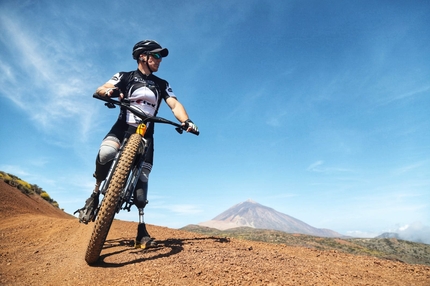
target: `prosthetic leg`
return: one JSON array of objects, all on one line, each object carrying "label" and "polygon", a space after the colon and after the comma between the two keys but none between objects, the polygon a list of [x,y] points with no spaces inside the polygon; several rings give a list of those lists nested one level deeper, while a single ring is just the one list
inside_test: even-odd
[{"label": "prosthetic leg", "polygon": [[134,199],[134,203],[138,209],[139,215],[139,223],[137,229],[137,234],[135,242],[135,248],[143,249],[157,246],[153,238],[151,238],[146,228],[146,225],[144,221],[144,208],[148,202],[147,198],[148,186],[148,181],[141,181],[142,177],[147,178],[147,176],[142,176],[139,180],[135,189]]}]

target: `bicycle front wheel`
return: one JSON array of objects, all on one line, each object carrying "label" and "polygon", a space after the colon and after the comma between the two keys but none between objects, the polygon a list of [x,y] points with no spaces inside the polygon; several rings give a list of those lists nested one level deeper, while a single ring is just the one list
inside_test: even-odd
[{"label": "bicycle front wheel", "polygon": [[85,260],[89,265],[96,263],[99,258],[101,252],[105,241],[114,218],[120,196],[120,193],[126,182],[132,165],[138,151],[141,140],[141,136],[138,134],[132,134],[129,138],[120,157],[111,179],[98,213],[97,217],[90,241],[86,251]]}]

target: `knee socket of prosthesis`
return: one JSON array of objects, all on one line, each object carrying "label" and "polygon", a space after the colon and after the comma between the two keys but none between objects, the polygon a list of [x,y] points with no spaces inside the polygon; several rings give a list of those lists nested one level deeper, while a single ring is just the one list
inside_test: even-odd
[{"label": "knee socket of prosthesis", "polygon": [[143,182],[140,180],[139,180],[136,186],[134,194],[134,199],[133,201],[137,208],[142,209],[145,207],[148,202],[147,198],[148,186],[148,182]]},{"label": "knee socket of prosthesis", "polygon": [[144,167],[140,176],[137,184],[135,189],[134,198],[134,204],[135,204],[137,208],[144,208],[148,202],[147,198],[148,188],[148,182],[150,170],[145,168]]}]

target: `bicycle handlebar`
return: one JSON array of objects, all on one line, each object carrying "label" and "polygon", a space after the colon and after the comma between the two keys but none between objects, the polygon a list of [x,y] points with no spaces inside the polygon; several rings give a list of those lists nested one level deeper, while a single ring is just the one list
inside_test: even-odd
[{"label": "bicycle handlebar", "polygon": [[[125,108],[140,118],[141,118],[143,123],[150,122],[168,124],[175,126],[178,133],[182,134],[183,130],[187,130],[189,126],[186,121],[184,126],[180,124],[161,117],[154,116],[150,116],[143,112],[137,107],[131,105],[129,99],[123,99],[122,101],[116,100],[106,96],[100,96],[96,94],[93,94],[93,98],[95,98],[106,102],[105,105],[109,108],[115,108],[115,105],[117,105]],[[189,132],[198,136],[199,135],[199,131],[195,132]]]}]

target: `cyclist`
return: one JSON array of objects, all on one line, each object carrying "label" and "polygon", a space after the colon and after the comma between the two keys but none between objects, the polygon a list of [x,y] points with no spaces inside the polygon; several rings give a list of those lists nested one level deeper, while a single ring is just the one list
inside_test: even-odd
[{"label": "cyclist", "polygon": [[[189,118],[185,108],[177,99],[168,82],[154,75],[158,71],[162,58],[166,57],[169,53],[167,48],[163,48],[155,40],[144,40],[135,44],[132,51],[132,58],[137,61],[137,70],[133,71],[116,73],[112,78],[96,90],[96,94],[100,96],[118,96],[122,98],[128,98],[132,104],[151,116],[156,116],[162,100],[166,102],[176,118],[183,125],[188,124],[187,132],[197,132],[198,128]],[[95,175],[96,183],[93,192],[83,208],[79,210],[79,220],[86,224],[93,219],[95,210],[99,202],[99,187],[102,181],[106,178],[112,162],[126,133],[135,131],[139,119],[126,109],[121,109],[117,120],[102,142],[96,160]],[[144,168],[137,184],[134,196],[134,203],[139,211],[139,221],[135,243],[135,248],[145,248],[157,246],[154,239],[150,237],[143,219],[143,210],[147,203],[148,180],[153,164],[154,141],[153,137],[155,124],[148,123],[146,133],[144,137],[148,142],[148,150],[146,155]]]}]

